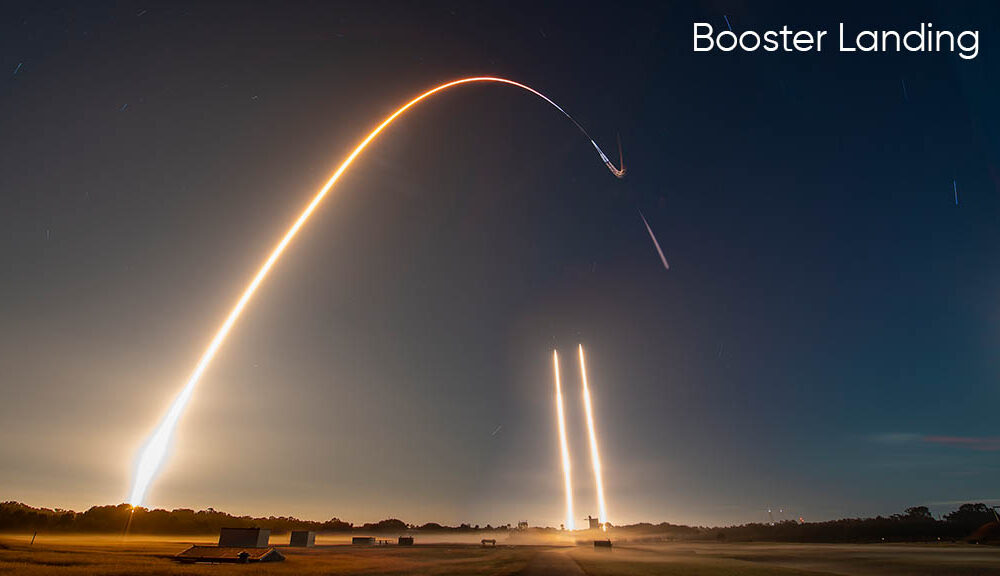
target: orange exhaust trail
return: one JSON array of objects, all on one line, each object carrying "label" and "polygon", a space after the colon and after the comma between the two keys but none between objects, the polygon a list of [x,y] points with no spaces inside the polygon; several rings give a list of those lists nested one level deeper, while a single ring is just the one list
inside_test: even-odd
[{"label": "orange exhaust trail", "polygon": [[141,505],[152,482],[156,477],[166,457],[168,448],[179,420],[188,404],[199,381],[249,301],[278,259],[337,181],[353,162],[380,133],[409,109],[430,96],[456,86],[474,83],[497,83],[513,86],[529,92],[546,101],[565,115],[589,140],[610,172],[618,178],[624,177],[624,167],[616,168],[582,126],[566,112],[548,97],[528,86],[508,79],[493,77],[470,77],[456,80],[437,86],[417,96],[396,110],[364,138],[345,159],[327,182],[315,195],[275,247],[246,287],[203,353],[189,379],[147,441],[138,456],[128,503],[135,507]]},{"label": "orange exhaust trail", "polygon": [[579,347],[579,358],[583,389],[583,394],[588,430],[591,458],[595,477],[599,514],[599,521],[603,527],[607,521],[607,516],[602,476],[602,470],[597,441],[591,399],[586,371],[584,353],[582,343]]},{"label": "orange exhaust trail", "polygon": [[561,456],[564,476],[566,507],[566,530],[575,530],[574,519],[572,491],[570,458],[565,423],[563,399],[561,389],[559,363],[557,351],[553,350],[553,354],[558,422]]}]

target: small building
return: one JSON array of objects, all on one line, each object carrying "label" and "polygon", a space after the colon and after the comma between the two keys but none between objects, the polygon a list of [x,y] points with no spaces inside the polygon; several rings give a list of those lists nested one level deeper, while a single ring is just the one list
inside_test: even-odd
[{"label": "small building", "polygon": [[588,521],[589,529],[595,530],[601,528],[600,522],[598,518],[594,518],[588,515],[587,519]]},{"label": "small building", "polygon": [[411,536],[400,536],[398,539],[398,546],[413,546],[414,542],[414,538]]},{"label": "small building", "polygon": [[313,531],[292,531],[291,533],[289,545],[291,547],[311,547],[315,546],[315,541],[316,533]]},{"label": "small building", "polygon": [[353,536],[352,539],[352,545],[370,546],[374,546],[375,542],[375,537],[359,536]]},{"label": "small building", "polygon": [[276,562],[285,560],[285,556],[273,548],[267,547],[241,547],[193,545],[173,558],[182,563],[243,563]]},{"label": "small building", "polygon": [[221,528],[218,545],[220,547],[261,548],[268,547],[270,529],[254,528]]}]

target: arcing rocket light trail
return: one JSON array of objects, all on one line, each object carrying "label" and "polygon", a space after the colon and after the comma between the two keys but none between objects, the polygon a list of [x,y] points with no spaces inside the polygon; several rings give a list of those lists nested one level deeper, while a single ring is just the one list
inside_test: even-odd
[{"label": "arcing rocket light trail", "polygon": [[559,363],[557,351],[553,351],[558,423],[561,455],[564,478],[567,515],[565,529],[571,531],[575,529],[573,505],[573,499],[570,458],[566,431],[563,400],[561,389]]},{"label": "arcing rocket light trail", "polygon": [[169,443],[179,420],[191,398],[198,382],[256,290],[292,240],[333,186],[354,161],[377,136],[395,120],[416,104],[437,93],[459,85],[475,83],[496,83],[510,85],[528,91],[549,103],[569,119],[587,138],[596,150],[601,160],[615,177],[622,178],[625,172],[624,165],[616,168],[583,127],[564,110],[545,95],[528,86],[508,79],[493,77],[470,77],[449,82],[433,88],[414,98],[391,114],[362,140],[340,165],[328,181],[317,193],[288,230],[249,283],[202,355],[188,381],[146,443],[139,456],[128,502],[134,507],[142,504],[150,485],[164,461]]}]

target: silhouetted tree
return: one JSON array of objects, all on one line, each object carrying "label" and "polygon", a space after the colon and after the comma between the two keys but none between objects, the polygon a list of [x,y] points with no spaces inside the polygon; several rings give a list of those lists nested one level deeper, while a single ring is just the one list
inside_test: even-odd
[{"label": "silhouetted tree", "polygon": [[390,518],[374,523],[366,523],[361,527],[365,530],[388,532],[398,532],[407,530],[407,524],[399,519]]},{"label": "silhouetted tree", "polygon": [[970,530],[975,529],[995,519],[994,515],[989,507],[983,503],[968,503],[960,505],[959,509],[944,516],[945,521],[960,526],[962,526]]},{"label": "silhouetted tree", "polygon": [[933,517],[928,507],[924,506],[916,506],[905,509],[905,515],[906,517],[913,520],[933,520]]},{"label": "silhouetted tree", "polygon": [[323,531],[346,531],[352,529],[352,524],[343,521],[338,518],[333,518],[322,524],[321,529]]}]

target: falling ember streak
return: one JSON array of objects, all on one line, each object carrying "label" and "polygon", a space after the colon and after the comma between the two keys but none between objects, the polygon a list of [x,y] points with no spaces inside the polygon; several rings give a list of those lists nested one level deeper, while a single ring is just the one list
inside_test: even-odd
[{"label": "falling ember streak", "polygon": [[620,134],[616,134],[617,141],[619,150],[619,168],[615,171],[613,166],[609,166],[613,173],[620,178],[625,174],[625,167],[623,157],[623,153],[621,141]]},{"label": "falling ember streak", "polygon": [[127,537],[129,533],[130,527],[133,521],[135,512],[135,507],[133,506],[130,511],[129,515],[122,533],[122,540],[124,541],[126,537]]},{"label": "falling ember streak", "polygon": [[511,80],[494,77],[471,77],[448,82],[424,92],[396,110],[363,139],[342,163],[327,182],[317,193],[282,238],[245,289],[203,353],[185,386],[175,399],[141,451],[135,470],[129,502],[132,506],[141,505],[149,488],[164,460],[174,431],[181,416],[190,400],[198,382],[252,296],[285,249],[343,173],[348,169],[358,155],[387,127],[397,118],[419,102],[439,92],[455,86],[473,83],[498,83],[518,87],[543,99],[561,112],[588,138],[611,173],[619,178],[624,176],[624,168],[615,167],[583,127],[564,110],[546,96],[530,87]]},{"label": "falling ember streak", "polygon": [[559,364],[557,351],[553,351],[554,370],[555,376],[557,410],[562,466],[564,474],[565,493],[566,503],[566,530],[575,530],[574,519],[570,459],[565,424],[563,401],[561,390]]},{"label": "falling ember streak", "polygon": [[583,346],[579,344],[579,355],[581,375],[583,386],[583,393],[587,422],[592,464],[595,476],[599,514],[599,521],[603,527],[607,522],[607,516],[602,477],[602,470],[595,429],[591,398],[587,378]]},{"label": "falling ember streak", "polygon": [[655,247],[663,264],[665,269],[669,271],[669,265],[659,244],[651,228],[646,220],[640,211],[640,216]]}]

